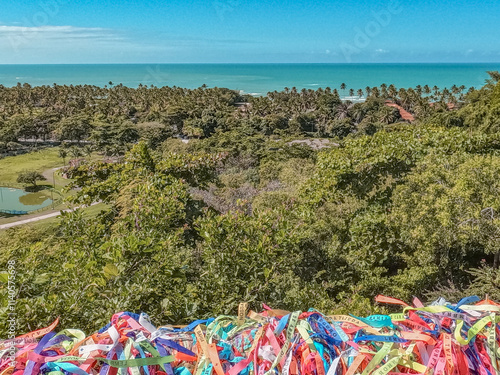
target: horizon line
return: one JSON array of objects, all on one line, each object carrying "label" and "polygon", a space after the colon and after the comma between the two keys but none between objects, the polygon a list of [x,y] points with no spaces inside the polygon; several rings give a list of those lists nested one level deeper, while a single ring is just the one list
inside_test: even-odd
[{"label": "horizon line", "polygon": [[61,65],[404,65],[456,65],[461,65],[472,64],[477,65],[496,64],[500,64],[500,61],[496,62],[358,62],[354,63],[340,62],[150,62],[146,63],[138,62],[137,63],[133,62],[98,62],[92,63],[88,62],[76,63],[0,63],[0,66],[15,66],[52,65],[56,66]]}]

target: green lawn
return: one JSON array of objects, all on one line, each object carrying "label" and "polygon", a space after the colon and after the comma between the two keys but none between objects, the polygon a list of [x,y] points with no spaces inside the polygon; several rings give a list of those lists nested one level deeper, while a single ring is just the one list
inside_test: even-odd
[{"label": "green lawn", "polygon": [[[25,170],[35,170],[41,173],[49,169],[59,167],[63,165],[63,160],[58,156],[59,148],[55,147],[32,152],[31,153],[17,156],[12,156],[0,159],[0,187],[3,184],[22,186],[16,182],[19,173]],[[50,184],[52,181],[48,181]]]},{"label": "green lawn", "polygon": [[[23,188],[23,184],[17,183],[17,178],[19,173],[25,170],[34,170],[44,174],[48,181],[40,181],[37,185],[46,185],[53,186],[54,181],[56,190],[65,198],[76,193],[75,191],[63,192],[63,188],[70,183],[70,180],[64,179],[57,172],[52,174],[51,169],[63,166],[63,161],[59,156],[59,146],[52,148],[47,148],[40,151],[34,151],[28,154],[16,156],[12,156],[0,159],[0,186]],[[23,220],[24,216],[11,216],[7,217],[0,215],[0,224],[4,224],[16,221]],[[68,204],[59,202],[54,209],[59,210],[68,208]],[[89,212],[99,212],[102,205],[88,208]],[[90,158],[90,160],[98,160],[102,157],[95,152]],[[49,208],[39,214],[41,215],[46,214],[54,211]],[[54,197],[57,201],[62,197],[54,192]],[[50,190],[43,190],[47,195],[51,195]],[[59,219],[48,219],[48,222],[54,222]]]}]

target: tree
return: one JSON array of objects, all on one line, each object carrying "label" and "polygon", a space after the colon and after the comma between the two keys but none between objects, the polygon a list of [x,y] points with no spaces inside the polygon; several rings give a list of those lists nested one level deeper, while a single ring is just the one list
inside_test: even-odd
[{"label": "tree", "polygon": [[388,88],[388,94],[391,99],[395,100],[398,93],[398,92],[396,88],[392,83]]},{"label": "tree", "polygon": [[76,117],[70,117],[65,119],[60,122],[58,127],[56,131],[58,138],[62,141],[67,140],[72,141],[76,141],[79,143],[83,140],[87,139],[90,135],[92,128],[90,121],[87,117],[83,116],[78,116]]},{"label": "tree", "polygon": [[325,133],[332,137],[336,137],[342,139],[348,135],[352,132],[354,128],[352,122],[353,121],[349,118],[330,120],[326,125]]},{"label": "tree", "polygon": [[11,125],[16,131],[18,138],[22,138],[25,140],[32,138],[36,138],[37,134],[36,129],[34,125],[32,116],[25,114],[18,113],[11,117],[9,121]]},{"label": "tree", "polygon": [[[453,281],[460,293],[495,291],[499,297],[500,233],[500,87],[493,76],[483,88],[464,95],[454,109],[446,106],[460,88],[444,89],[431,106],[426,87],[398,89],[393,85],[367,88],[365,103],[342,102],[336,90],[286,90],[255,98],[225,89],[187,89],[175,87],[104,88],[92,86],[0,87],[0,136],[7,140],[43,138],[51,131],[54,120],[59,126],[53,134],[77,143],[79,125],[90,123],[90,137],[82,131],[81,140],[110,155],[125,155],[110,162],[93,161],[69,168],[71,199],[77,206],[103,202],[104,210],[96,216],[78,211],[63,215],[62,224],[49,234],[22,228],[19,236],[0,236],[0,270],[13,255],[25,271],[19,275],[18,322],[23,331],[63,314],[63,326],[82,324],[84,329],[92,331],[105,324],[108,316],[117,311],[149,311],[155,320],[181,324],[193,316],[211,316],[232,310],[241,299],[248,299],[256,309],[261,302],[292,309],[315,307],[329,312],[342,306],[350,313],[369,310],[374,295],[385,292],[399,298],[424,295],[441,282]],[[385,105],[385,95],[419,118],[416,126],[397,123],[400,112]],[[291,142],[291,136],[307,133],[341,140],[309,139],[302,147]],[[174,136],[183,134],[200,137],[185,143]],[[9,142],[0,144],[3,151],[19,147]],[[5,335],[5,324],[0,319],[0,336]],[[71,154],[69,147],[60,157]]]},{"label": "tree", "polygon": [[316,127],[316,121],[315,117],[311,114],[302,114],[292,119],[289,124],[292,131],[293,131],[300,134],[302,132],[309,132],[313,133],[315,131]]},{"label": "tree", "polygon": [[137,125],[139,133],[141,139],[147,142],[148,146],[152,148],[156,148],[163,142],[173,135],[172,127],[167,126],[164,124],[157,122],[144,122]]},{"label": "tree", "polygon": [[387,84],[384,83],[380,85],[380,91],[382,96],[385,97],[387,96]]},{"label": "tree", "polygon": [[500,72],[496,71],[488,71],[487,73],[489,74],[491,78],[491,82],[495,84],[500,82]]},{"label": "tree", "polygon": [[76,147],[71,147],[69,150],[70,155],[74,158],[78,158],[82,156],[82,152],[80,148]]},{"label": "tree", "polygon": [[350,102],[343,102],[336,107],[335,112],[335,118],[338,119],[342,120],[350,117],[351,115],[351,111],[354,105]]},{"label": "tree", "polygon": [[58,152],[59,153],[59,157],[63,159],[63,163],[65,166],[66,162],[65,164],[65,159],[68,155],[68,153],[66,149],[62,148],[60,148]]},{"label": "tree", "polygon": [[17,183],[30,184],[35,188],[37,187],[36,181],[45,181],[46,179],[43,175],[36,171],[23,171],[18,175],[17,179]]},{"label": "tree", "polygon": [[343,92],[345,96],[345,91],[347,86],[345,85],[347,84],[343,83],[340,85],[340,88]]},{"label": "tree", "polygon": [[379,110],[378,115],[378,121],[382,123],[389,124],[393,123],[394,122],[400,117],[399,115],[399,111],[395,108],[384,106]]},{"label": "tree", "polygon": [[6,142],[4,143],[13,142],[17,142],[18,138],[17,136],[16,127],[10,122],[0,122],[0,142]]},{"label": "tree", "polygon": [[116,139],[120,145],[123,145],[137,142],[139,139],[139,133],[136,126],[131,122],[129,121],[125,121],[127,122],[124,122],[118,126],[117,139]]},{"label": "tree", "polygon": [[[500,165],[500,158],[496,156],[473,155],[461,152],[450,155],[430,154],[418,163],[417,167],[405,178],[405,183],[399,186],[395,191],[391,213],[391,221],[408,247],[419,249],[415,254],[405,256],[408,266],[422,268],[423,272],[419,274],[432,284],[432,280],[451,280],[458,284],[469,278],[464,271],[471,267],[479,267],[481,259],[487,259],[491,266],[498,267],[499,263],[500,235]],[[419,283],[428,283],[422,279],[416,281],[417,272],[408,270],[401,274],[401,281],[406,278]]]},{"label": "tree", "polygon": [[[208,214],[197,221],[196,226],[203,239],[199,244],[202,256],[203,268],[200,269],[200,290],[205,291],[202,303],[209,303],[203,309],[213,309],[215,314],[227,313],[234,310],[241,299],[258,305],[265,301],[280,299],[279,306],[283,308],[307,308],[309,304],[320,305],[328,300],[326,292],[315,280],[308,280],[300,276],[301,269],[305,263],[305,254],[299,246],[300,238],[300,228],[290,218],[290,208],[282,207],[275,212],[256,212],[252,215],[244,215],[234,212],[223,215]],[[220,304],[214,304],[213,301],[226,301]]]},{"label": "tree", "polygon": [[93,150],[92,146],[88,145],[85,145],[82,149],[82,151],[83,155],[87,157],[91,157],[93,152]]}]

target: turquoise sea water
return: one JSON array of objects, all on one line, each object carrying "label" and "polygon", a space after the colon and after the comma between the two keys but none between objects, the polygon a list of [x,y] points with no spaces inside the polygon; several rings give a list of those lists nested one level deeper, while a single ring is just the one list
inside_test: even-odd
[{"label": "turquoise sea water", "polygon": [[34,85],[71,84],[88,84],[102,86],[107,85],[109,81],[131,87],[136,87],[140,84],[160,86],[175,86],[189,88],[195,88],[205,84],[210,87],[225,87],[258,95],[288,87],[316,89],[320,87],[339,88],[342,83],[355,90],[369,86],[378,86],[384,83],[406,88],[421,85],[437,86],[441,88],[461,85],[479,87],[484,84],[488,70],[500,70],[500,63],[483,64],[190,64],[92,65],[0,65],[0,85],[13,86],[19,82]]}]

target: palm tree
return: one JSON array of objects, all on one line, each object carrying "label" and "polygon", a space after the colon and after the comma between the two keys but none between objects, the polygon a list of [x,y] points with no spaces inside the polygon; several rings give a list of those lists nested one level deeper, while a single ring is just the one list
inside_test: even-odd
[{"label": "palm tree", "polygon": [[353,104],[352,103],[347,101],[348,102],[343,102],[338,105],[335,110],[335,117],[340,120],[348,118],[351,116],[351,109],[353,108]]},{"label": "palm tree", "polygon": [[443,100],[447,102],[450,100],[451,92],[446,88],[444,89],[443,90],[441,94]]},{"label": "palm tree", "polygon": [[379,110],[379,112],[378,121],[382,123],[389,124],[390,124],[396,121],[397,117],[395,113],[396,109],[391,107],[385,107],[387,106],[383,107]]},{"label": "palm tree", "polygon": [[430,115],[432,111],[432,108],[427,104],[429,103],[421,103],[417,105],[416,105],[414,109],[414,113],[415,115],[418,119],[422,119]]},{"label": "palm tree", "polygon": [[397,95],[397,91],[396,87],[392,84],[391,84],[388,89],[388,95],[394,100],[395,100]]},{"label": "palm tree", "polygon": [[82,154],[80,149],[76,147],[71,147],[69,152],[72,157],[75,158],[79,158]]},{"label": "palm tree", "polygon": [[65,162],[65,158],[66,158],[68,154],[66,150],[62,148],[60,148],[59,151],[59,157],[62,158],[63,158],[63,165],[67,164]]},{"label": "palm tree", "polygon": [[364,116],[363,121],[364,123],[373,124],[378,122],[378,117],[376,112],[372,111],[370,112],[369,112]]},{"label": "palm tree", "polygon": [[343,95],[345,96],[345,92],[346,88],[347,87],[345,83],[343,83],[340,85],[340,89],[343,91]]},{"label": "palm tree", "polygon": [[358,89],[357,93],[360,99],[363,95],[363,90],[362,89]]},{"label": "palm tree", "polygon": [[387,95],[387,85],[384,83],[380,85],[381,93],[382,97],[386,97]]},{"label": "palm tree", "polygon": [[85,145],[82,150],[84,156],[90,157],[92,155],[93,151],[93,150],[92,146],[88,145]]},{"label": "palm tree", "polygon": [[364,105],[360,103],[356,104],[355,104],[352,109],[352,117],[357,124],[361,123],[363,120],[366,114],[366,110]]},{"label": "palm tree", "polygon": [[354,96],[354,90],[352,87],[349,91],[349,94],[351,97]]}]

